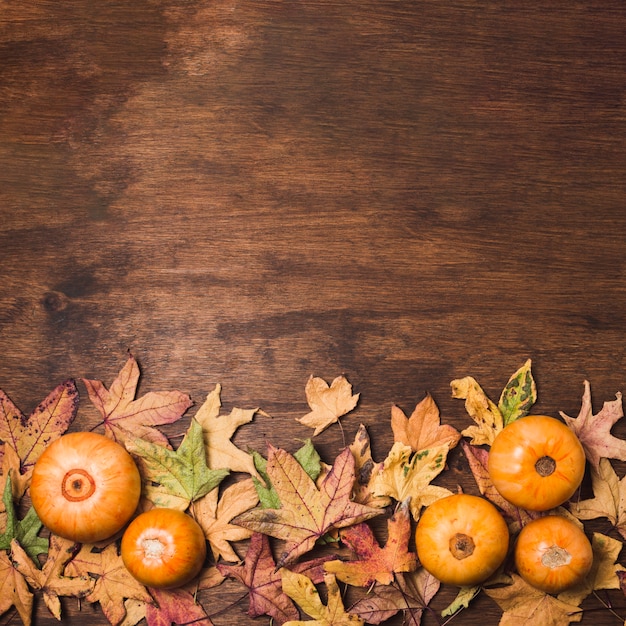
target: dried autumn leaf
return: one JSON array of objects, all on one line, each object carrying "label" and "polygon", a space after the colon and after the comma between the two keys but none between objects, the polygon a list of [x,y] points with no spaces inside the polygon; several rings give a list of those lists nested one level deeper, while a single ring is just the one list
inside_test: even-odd
[{"label": "dried autumn leaf", "polygon": [[34,562],[39,555],[48,551],[48,540],[38,535],[42,525],[32,505],[22,520],[18,520],[12,497],[12,482],[11,477],[14,470],[10,470],[5,483],[2,500],[4,505],[5,515],[5,523],[4,530],[0,537],[0,550],[9,550],[14,540],[18,541],[20,545]]},{"label": "dried autumn leaf", "polygon": [[196,602],[194,596],[189,592],[183,589],[162,590],[151,588],[150,592],[155,602],[154,604],[146,604],[146,618],[147,626],[164,626],[191,624],[202,626],[213,626],[213,622],[209,618],[201,605]]},{"label": "dried autumn leaf", "polygon": [[294,457],[284,450],[269,446],[267,472],[281,502],[281,509],[256,508],[235,518],[233,522],[257,532],[261,532],[286,541],[285,550],[278,563],[279,567],[289,564],[313,547],[316,541],[332,529],[337,529],[361,522],[380,514],[380,510],[359,504],[350,500],[354,478],[354,458],[347,447],[337,458],[330,472],[325,477],[319,488]]},{"label": "dried autumn leaf", "polygon": [[282,587],[284,592],[301,607],[306,614],[313,618],[313,621],[302,621],[296,620],[285,622],[284,626],[363,626],[364,622],[360,617],[345,611],[339,588],[333,575],[327,573],[324,578],[328,593],[327,605],[323,604],[313,583],[307,576],[282,569]]},{"label": "dried autumn leaf", "polygon": [[32,620],[33,596],[23,575],[17,570],[6,552],[0,552],[0,615],[2,615],[14,605],[25,626],[30,626]]},{"label": "dried autumn leaf", "polygon": [[144,602],[152,602],[152,598],[145,587],[136,581],[130,574],[124,565],[115,543],[111,543],[102,550],[95,550],[93,545],[83,545],[78,553],[65,568],[65,575],[76,577],[88,578],[90,574],[96,576],[93,588],[84,598],[91,603],[99,602],[104,615],[113,626],[120,624],[126,616],[125,599],[130,598]]},{"label": "dried autumn leaf", "polygon": [[373,460],[371,451],[370,438],[365,426],[361,424],[350,447],[355,460],[355,473],[356,477],[353,492],[353,501],[369,506],[384,508],[391,503],[391,498],[387,496],[375,496],[372,492],[372,487],[373,481],[378,470],[378,466]]},{"label": "dried autumn leaf", "polygon": [[391,410],[391,425],[394,437],[394,442],[399,442],[411,447],[414,452],[446,444],[452,449],[458,442],[461,436],[455,428],[448,424],[441,425],[439,409],[431,395],[427,394],[416,406],[411,416],[407,418],[403,411],[398,407],[394,405]]},{"label": "dried autumn leaf", "polygon": [[[257,617],[263,615],[268,615],[278,624],[297,619],[299,615],[298,611],[288,596],[282,592],[282,581],[281,572],[277,569],[271,550],[268,536],[260,533],[253,533],[243,565],[232,565],[218,564],[217,568],[224,575],[239,580],[249,591],[249,606],[247,614],[251,617]],[[331,557],[322,557],[309,561],[299,562],[291,568],[294,572],[306,575],[315,583],[323,581],[323,573],[322,564]]]},{"label": "dried autumn leaf", "polygon": [[599,533],[594,533],[592,538],[593,560],[592,568],[583,581],[579,584],[559,594],[557,599],[572,605],[579,605],[592,591],[603,589],[620,589],[620,581],[617,572],[626,571],[624,567],[615,563],[624,545],[620,541]]},{"label": "dried autumn leaf", "polygon": [[189,396],[179,391],[159,392],[150,392],[134,400],[140,374],[139,366],[133,356],[129,355],[126,363],[108,390],[101,381],[83,378],[90,400],[102,415],[105,435],[123,444],[128,439],[140,438],[166,447],[170,447],[166,436],[154,426],[170,424],[179,420],[189,407],[193,404]]},{"label": "dried autumn leaf", "polygon": [[207,461],[210,469],[221,469],[225,468],[235,472],[246,472],[258,478],[258,474],[256,470],[252,456],[239,448],[232,443],[231,438],[239,427],[252,421],[255,414],[259,412],[258,408],[246,410],[234,408],[228,416],[220,416],[221,400],[220,401],[221,385],[218,384],[207,396],[205,401],[194,417],[202,425],[207,451]]},{"label": "dried autumn leaf", "polygon": [[379,624],[387,620],[399,612],[406,612],[405,623],[415,626],[420,626],[423,612],[439,589],[441,583],[423,568],[419,568],[414,572],[396,575],[396,581],[390,585],[384,585],[376,584],[366,596],[350,607],[350,612],[356,614],[369,624]]},{"label": "dried autumn leaf", "polygon": [[234,517],[256,506],[258,502],[257,492],[251,478],[233,484],[228,487],[220,494],[217,487],[194,503],[193,510],[194,517],[201,527],[210,545],[215,561],[220,557],[227,561],[240,561],[239,557],[233,549],[229,542],[240,541],[250,537],[251,531],[230,523]]},{"label": "dried autumn leaf", "polygon": [[572,622],[577,622],[581,620],[582,614],[579,610],[577,605],[567,603],[533,588],[516,574],[512,574],[512,584],[501,588],[485,589],[485,593],[495,601],[504,612],[498,626],[518,626],[522,624],[539,624],[543,626],[567,626]]},{"label": "dried autumn leaf", "polygon": [[375,496],[388,496],[400,502],[410,498],[410,508],[414,519],[418,519],[422,508],[441,498],[451,494],[447,488],[429,484],[444,469],[448,450],[447,444],[414,453],[410,446],[395,442],[392,447],[380,470],[376,474],[372,484],[372,491]]},{"label": "dried autumn leaf", "polygon": [[492,481],[488,469],[488,451],[482,448],[474,446],[462,440],[461,445],[469,464],[473,476],[480,492],[484,496],[499,508],[503,514],[509,525],[509,530],[514,534],[518,532],[524,525],[540,516],[540,513],[526,510],[513,505],[500,495]]},{"label": "dried autumn leaf", "polygon": [[465,408],[469,415],[476,423],[462,431],[462,435],[470,438],[473,445],[491,445],[496,435],[503,429],[504,421],[499,409],[487,396],[474,378],[469,376],[451,381],[452,397],[465,400]]},{"label": "dried autumn leaf", "polygon": [[0,476],[0,492],[4,492],[5,483],[11,471],[12,493],[14,502],[19,502],[25,493],[30,484],[33,466],[31,466],[23,472],[21,466],[21,461],[18,454],[10,444],[6,443],[2,445],[4,453],[2,458],[2,472]]},{"label": "dried autumn leaf", "polygon": [[529,358],[521,368],[516,371],[511,377],[504,388],[499,399],[498,408],[503,418],[505,426],[519,418],[528,414],[536,401],[537,397],[536,385],[531,370],[531,361]]},{"label": "dried autumn leaf", "polygon": [[142,476],[142,488],[147,498],[157,506],[186,510],[191,502],[200,498],[214,489],[229,472],[224,469],[214,470],[207,467],[202,428],[196,420],[192,419],[186,434],[177,450],[173,451],[161,445],[137,438],[126,440],[126,446],[134,457]]},{"label": "dried autumn leaf", "polygon": [[352,394],[352,386],[344,376],[335,377],[330,386],[321,378],[311,376],[306,384],[305,393],[311,411],[297,420],[304,425],[315,429],[312,436],[316,436],[344,415],[351,411],[356,407],[360,394]]},{"label": "dried autumn leaf", "polygon": [[417,566],[417,555],[408,549],[409,540],[412,534],[409,507],[409,498],[397,508],[394,514],[388,521],[388,537],[384,549],[379,546],[369,525],[363,522],[340,531],[341,541],[357,554],[359,560],[347,561],[336,560],[327,562],[324,566],[325,571],[332,573],[341,581],[354,586],[367,587],[376,582],[383,585],[389,585],[393,580],[396,573],[414,571]]},{"label": "dried autumn leaf", "polygon": [[65,566],[72,559],[76,552],[77,544],[54,535],[50,536],[50,547],[46,561],[41,569],[32,561],[16,540],[11,542],[11,558],[16,568],[34,589],[42,590],[44,601],[50,612],[59,620],[61,619],[61,607],[59,596],[73,596],[81,598],[90,593],[93,587],[94,581],[87,577],[70,577],[64,575]]},{"label": "dried autumn leaf", "polygon": [[616,400],[604,402],[603,406],[599,413],[593,414],[592,407],[590,385],[588,381],[584,381],[584,391],[580,411],[577,418],[573,418],[560,411],[560,414],[582,443],[587,458],[592,465],[598,467],[601,457],[626,460],[626,440],[620,439],[612,435],[610,431],[614,424],[623,416],[622,399],[621,393],[616,393]]},{"label": "dried autumn leaf", "polygon": [[4,392],[0,390],[0,441],[7,443],[16,451],[21,461],[21,468],[27,468],[32,467],[46,447],[65,432],[71,424],[76,416],[78,405],[78,392],[74,380],[69,379],[56,387],[33,411],[28,418],[17,408]]},{"label": "dried autumn leaf", "polygon": [[601,458],[597,467],[591,465],[591,478],[594,497],[586,500],[570,503],[570,509],[573,515],[581,520],[588,520],[600,517],[606,517],[622,536],[626,539],[626,477],[619,480],[608,458]]}]

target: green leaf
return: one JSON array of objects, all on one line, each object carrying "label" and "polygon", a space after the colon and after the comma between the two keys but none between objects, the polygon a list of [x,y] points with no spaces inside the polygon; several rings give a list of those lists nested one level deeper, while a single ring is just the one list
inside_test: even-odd
[{"label": "green leaf", "polygon": [[143,481],[143,489],[145,496],[157,506],[186,510],[190,503],[200,498],[216,487],[230,472],[225,469],[209,470],[206,458],[202,427],[196,420],[192,418],[190,426],[178,449],[174,451],[163,446],[140,439],[127,441],[127,448],[135,457],[141,472]]},{"label": "green leaf", "polygon": [[448,617],[453,615],[464,608],[468,608],[471,601],[477,596],[480,591],[480,586],[473,586],[469,587],[465,586],[466,587],[461,587],[456,597],[450,605],[441,611],[441,617]]},{"label": "green leaf", "polygon": [[[265,483],[265,486],[256,477],[252,477],[259,499],[261,508],[276,509],[281,507],[280,499],[276,491],[272,485],[270,478],[266,470],[267,460],[259,453],[253,450],[252,455],[256,469]],[[315,481],[321,472],[321,459],[310,438],[305,440],[303,446],[294,453],[294,457],[302,467],[310,478]]]},{"label": "green leaf", "polygon": [[48,551],[49,544],[47,539],[37,536],[42,527],[42,524],[32,506],[22,520],[18,520],[15,510],[12,495],[12,483],[11,478],[12,470],[9,470],[2,498],[7,517],[5,532],[0,537],[0,550],[9,550],[13,539],[17,540],[31,559],[39,566],[37,556]]},{"label": "green leaf", "polygon": [[531,361],[529,358],[511,377],[503,390],[499,401],[498,408],[502,414],[505,426],[514,421],[528,414],[537,399],[536,385],[531,370]]}]

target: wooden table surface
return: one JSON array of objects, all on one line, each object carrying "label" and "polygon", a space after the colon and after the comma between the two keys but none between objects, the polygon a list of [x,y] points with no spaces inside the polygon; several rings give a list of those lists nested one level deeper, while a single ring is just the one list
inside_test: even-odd
[{"label": "wooden table surface", "polygon": [[[324,460],[331,463],[361,422],[370,430],[374,458],[381,462],[391,445],[390,408],[395,403],[408,413],[428,391],[441,409],[442,420],[462,429],[470,423],[462,401],[451,398],[450,380],[471,374],[496,401],[509,376],[530,357],[538,391],[537,413],[578,415],[585,380],[590,381],[595,411],[626,387],[625,327],[626,321],[626,5],[620,0],[529,3],[421,0],[272,1],[232,0],[66,1],[26,0],[0,3],[0,387],[27,416],[54,387],[69,377],[99,379],[110,385],[131,351],[142,367],[139,392],[181,389],[196,402],[182,419],[189,420],[208,392],[220,382],[224,409],[259,407],[268,414],[237,430],[235,443],[264,452],[267,441],[293,452],[312,431],[295,420],[309,410],[303,389],[311,374],[329,381],[343,373],[361,395],[356,411],[313,439]],[[201,596],[216,626],[270,623],[246,617],[241,585],[229,581]],[[96,606],[63,599],[63,621],[69,625],[108,623]],[[620,619],[604,609],[585,612],[582,624],[620,625],[626,617],[626,597],[614,590],[608,596]],[[483,595],[455,623],[497,625],[502,611]],[[473,481],[460,449],[453,450],[444,485],[473,489]],[[81,404],[73,430],[92,427],[99,418],[80,383]],[[36,625],[56,624],[39,597],[36,604]],[[440,611],[455,595],[447,589],[432,602]],[[0,624],[21,623],[11,609]],[[605,519],[589,527],[612,533]],[[593,597],[583,606],[598,609],[602,604]],[[626,423],[618,423],[614,431],[626,437]],[[423,624],[438,623],[426,613]]]}]

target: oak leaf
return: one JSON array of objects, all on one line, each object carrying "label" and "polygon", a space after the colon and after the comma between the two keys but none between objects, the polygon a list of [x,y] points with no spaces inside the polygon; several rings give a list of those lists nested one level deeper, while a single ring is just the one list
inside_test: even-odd
[{"label": "oak leaf", "polygon": [[239,541],[249,538],[252,532],[237,525],[229,523],[234,517],[256,506],[258,502],[257,492],[251,478],[233,484],[228,487],[220,494],[217,487],[194,503],[193,508],[194,517],[201,527],[210,545],[215,561],[220,557],[227,561],[239,561],[240,559],[229,542]]},{"label": "oak leaf", "polygon": [[202,425],[207,451],[207,461],[210,469],[220,469],[225,468],[231,471],[248,473],[258,478],[258,474],[256,470],[252,456],[236,446],[230,439],[239,427],[252,421],[255,415],[259,412],[258,408],[248,410],[233,408],[228,416],[220,415],[221,402],[220,397],[221,387],[219,383],[207,396],[205,401],[198,410],[194,418]]},{"label": "oak leaf", "polygon": [[451,494],[447,488],[429,484],[444,469],[448,450],[448,443],[414,453],[411,447],[396,441],[392,447],[381,468],[377,473],[372,484],[372,491],[375,496],[389,496],[400,503],[410,497],[410,508],[414,519],[418,519],[422,508],[441,498]]},{"label": "oak leaf", "polygon": [[50,541],[50,548],[45,562],[42,569],[38,568],[15,539],[11,544],[11,558],[16,568],[34,589],[42,590],[44,601],[50,612],[59,620],[61,619],[61,607],[59,596],[73,596],[81,598],[89,594],[93,587],[94,581],[88,577],[70,577],[64,575],[64,570],[68,562],[75,556],[78,544],[51,534]]},{"label": "oak leaf", "polygon": [[367,624],[379,624],[389,619],[399,612],[406,612],[408,618],[405,623],[415,626],[419,626],[423,612],[439,589],[441,583],[423,568],[419,568],[413,572],[396,575],[394,584],[388,585],[376,584],[367,595],[350,607],[350,612],[359,615]]},{"label": "oak leaf", "polygon": [[459,432],[452,426],[447,424],[441,425],[439,409],[431,395],[427,394],[416,406],[411,415],[408,419],[403,411],[396,405],[392,406],[391,413],[391,425],[395,442],[399,442],[411,447],[414,452],[445,444],[451,449],[457,444],[461,436]]},{"label": "oak leaf", "polygon": [[32,620],[33,596],[24,577],[16,568],[10,559],[7,552],[0,552],[0,615],[2,615],[14,605],[25,626],[30,626]]},{"label": "oak leaf", "polygon": [[256,508],[235,518],[233,522],[251,530],[264,533],[286,541],[285,550],[278,562],[278,567],[289,564],[313,547],[316,541],[332,529],[337,529],[361,522],[380,514],[380,510],[353,502],[350,498],[354,481],[354,459],[348,447],[337,457],[330,472],[326,475],[319,488],[294,457],[284,450],[275,448],[270,444],[267,465],[267,472],[281,502],[281,509]]},{"label": "oak leaf", "polygon": [[338,585],[333,574],[325,574],[324,579],[328,593],[327,605],[323,605],[318,592],[310,578],[283,568],[281,571],[282,575],[282,589],[290,598],[296,602],[305,613],[314,619],[310,621],[304,621],[296,620],[285,622],[284,626],[363,626],[364,622],[359,616],[346,612]]},{"label": "oak leaf", "polygon": [[23,469],[32,467],[46,447],[65,432],[69,427],[77,414],[78,404],[78,391],[74,380],[69,379],[59,385],[32,411],[28,418],[17,408],[4,392],[0,390],[0,441],[4,442],[13,448],[18,454]]},{"label": "oak leaf", "polygon": [[115,626],[121,623],[126,616],[125,599],[130,598],[145,602],[152,602],[152,598],[145,587],[136,581],[127,570],[118,552],[116,544],[110,543],[102,550],[94,550],[94,545],[84,544],[78,553],[65,568],[65,575],[87,578],[90,574],[96,577],[93,588],[84,598],[91,603],[99,602],[101,608],[109,623]]},{"label": "oak leaf", "polygon": [[609,460],[605,458],[601,458],[597,467],[591,465],[591,478],[594,497],[586,500],[570,502],[570,509],[573,515],[581,520],[588,520],[602,517],[606,517],[614,528],[626,539],[626,477],[619,479]]},{"label": "oak leaf", "polygon": [[127,439],[126,446],[134,457],[142,477],[142,488],[145,496],[157,506],[173,508],[184,511],[188,508],[189,504],[205,495],[215,488],[229,472],[224,469],[214,470],[207,467],[202,428],[196,420],[192,419],[186,434],[176,451],[143,439]]},{"label": "oak leaf", "polygon": [[379,467],[374,461],[372,455],[370,438],[365,426],[361,424],[358,429],[353,442],[349,447],[355,459],[355,482],[353,490],[353,499],[357,502],[369,506],[384,508],[391,503],[391,498],[387,496],[375,496],[372,492],[372,485]]},{"label": "oak leaf", "polygon": [[166,447],[170,447],[167,437],[154,426],[176,423],[193,403],[188,395],[179,391],[159,392],[149,392],[137,399],[135,397],[140,375],[139,367],[134,357],[129,354],[126,363],[108,390],[101,381],[83,378],[90,400],[102,415],[105,435],[123,444],[128,439],[140,438]]},{"label": "oak leaf", "polygon": [[[281,571],[277,569],[272,553],[268,536],[260,533],[253,533],[243,565],[234,565],[218,564],[217,568],[224,575],[239,580],[249,591],[249,607],[247,612],[250,617],[257,617],[263,615],[268,615],[278,624],[297,619],[299,615],[298,611],[289,597],[283,593]],[[291,569],[295,572],[306,575],[315,583],[321,582],[323,578],[322,564],[332,557],[321,557],[308,561],[297,562]]]},{"label": "oak leaf", "polygon": [[611,458],[626,461],[626,441],[612,435],[610,431],[614,424],[623,416],[622,399],[621,393],[616,393],[616,400],[604,402],[603,406],[599,413],[593,415],[590,386],[589,381],[584,381],[584,390],[580,410],[577,418],[573,418],[560,411],[560,414],[567,424],[578,437],[585,451],[586,456],[592,466],[598,467],[601,458]]},{"label": "oak leaf", "polygon": [[504,612],[498,626],[518,626],[522,624],[539,624],[543,626],[567,626],[572,622],[579,622],[582,618],[582,614],[579,610],[578,605],[567,603],[553,596],[535,589],[526,583],[516,574],[512,574],[512,584],[499,588],[485,589],[485,593],[495,601]]},{"label": "oak leaf", "polygon": [[529,358],[511,377],[505,386],[501,394],[498,404],[498,408],[503,418],[504,426],[528,414],[536,401],[537,397],[536,385],[531,370],[531,366],[532,362]]},{"label": "oak leaf", "polygon": [[452,390],[452,397],[465,400],[466,411],[475,423],[462,431],[462,435],[470,438],[472,443],[476,445],[491,444],[497,435],[504,427],[503,417],[499,409],[488,397],[474,378],[469,376],[454,380],[450,383]]},{"label": "oak leaf", "polygon": [[414,571],[417,566],[417,555],[408,549],[409,540],[412,534],[408,499],[399,505],[394,514],[388,521],[388,537],[384,548],[380,547],[369,525],[362,523],[340,530],[341,541],[357,554],[359,560],[347,561],[336,560],[327,562],[324,566],[325,571],[335,574],[337,579],[353,586],[367,587],[376,582],[383,585],[389,585],[393,580],[396,573]]},{"label": "oak leaf", "polygon": [[360,394],[352,394],[352,386],[344,376],[335,377],[330,386],[322,378],[310,376],[305,388],[306,397],[311,411],[297,420],[304,425],[315,429],[312,436],[316,436],[344,415],[351,411],[356,407]]},{"label": "oak leaf", "polygon": [[195,601],[194,595],[182,588],[167,590],[151,588],[150,592],[155,602],[145,605],[147,626],[164,626],[191,624],[202,626],[213,626],[213,622],[208,617],[203,607]]}]

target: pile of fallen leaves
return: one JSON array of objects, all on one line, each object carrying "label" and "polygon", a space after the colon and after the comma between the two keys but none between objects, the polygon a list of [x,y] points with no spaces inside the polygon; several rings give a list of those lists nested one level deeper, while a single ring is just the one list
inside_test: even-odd
[{"label": "pile of fallen leaves", "polygon": [[[0,494],[0,616],[13,607],[27,626],[32,620],[34,594],[39,593],[50,612],[61,620],[61,595],[99,604],[110,624],[132,626],[144,619],[150,624],[213,624],[197,592],[218,587],[226,578],[239,582],[248,597],[248,616],[266,616],[271,624],[335,626],[382,623],[401,612],[406,622],[417,626],[441,584],[423,569],[411,547],[414,528],[423,508],[452,492],[433,482],[446,467],[448,452],[460,442],[479,491],[502,511],[513,538],[524,524],[541,514],[513,507],[498,494],[486,472],[489,447],[497,433],[510,422],[529,413],[537,398],[530,360],[511,376],[496,405],[471,376],[451,382],[453,396],[463,400],[473,423],[461,432],[441,422],[438,407],[428,394],[408,417],[395,405],[390,412],[394,444],[382,462],[373,461],[366,426],[360,425],[352,442],[328,465],[321,459],[310,437],[295,454],[269,444],[267,451],[243,451],[230,440],[239,427],[266,413],[258,409],[235,409],[221,416],[220,385],[211,391],[193,417],[177,449],[158,427],[178,421],[192,405],[190,397],[178,391],[148,393],[135,400],[140,368],[131,355],[108,390],[101,381],[82,379],[91,401],[102,415],[101,427],[106,435],[124,445],[134,457],[142,475],[143,493],[140,508],[171,507],[191,514],[203,529],[212,553],[197,580],[177,590],[148,589],[134,580],[124,568],[119,552],[119,535],[96,545],[78,544],[47,533],[29,503],[28,488],[33,466],[45,447],[69,429],[78,411],[78,391],[74,379],[62,383],[27,418],[0,390]],[[623,541],[605,534],[593,533],[594,566],[582,584],[555,597],[532,589],[507,564],[482,586],[460,589],[456,598],[440,615],[449,621],[483,592],[502,608],[501,624],[531,623],[565,625],[582,619],[581,602],[599,589],[619,589],[626,570],[617,562]],[[612,426],[623,416],[621,394],[593,415],[589,385],[586,381],[579,416],[561,416],[582,442],[588,461],[594,498],[582,500],[578,495],[557,510],[582,525],[582,520],[605,517],[618,535],[626,538],[626,478],[619,478],[610,459],[626,460],[626,442],[610,434]],[[342,375],[329,384],[311,376],[304,389],[311,411],[298,420],[318,434],[355,408],[360,397]],[[370,521],[381,516],[387,528],[384,546],[379,544]],[[359,589],[355,602],[346,607],[346,589]],[[299,621],[304,613],[314,621]]]}]

